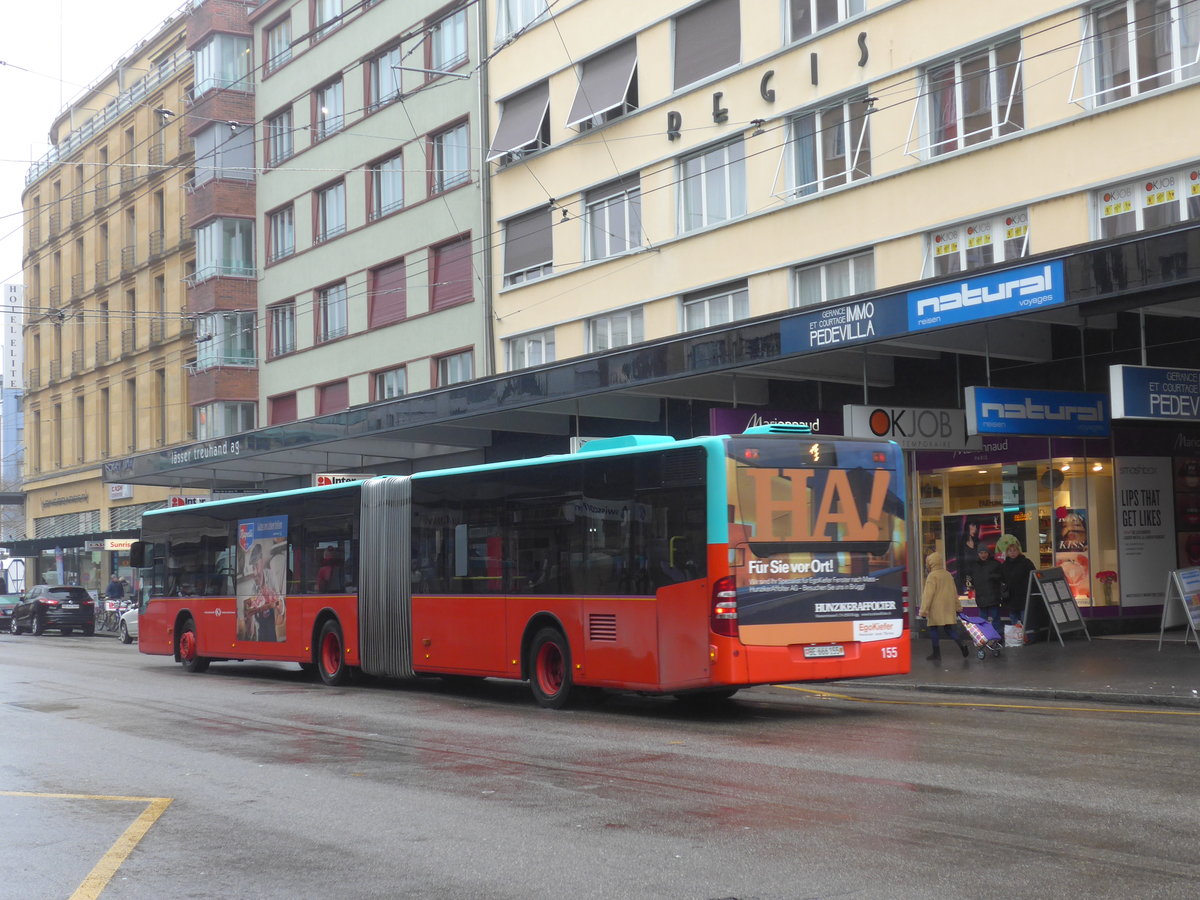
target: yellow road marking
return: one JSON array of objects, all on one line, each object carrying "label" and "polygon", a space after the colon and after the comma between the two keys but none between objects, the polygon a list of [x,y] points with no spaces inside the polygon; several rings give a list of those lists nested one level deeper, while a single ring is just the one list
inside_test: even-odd
[{"label": "yellow road marking", "polygon": [[173,798],[161,798],[126,796],[34,792],[0,791],[0,796],[23,797],[50,799],[72,799],[148,803],[146,807],[97,863],[68,900],[96,900],[124,861],[171,803]]},{"label": "yellow road marking", "polygon": [[[773,687],[810,694],[827,699],[835,699],[868,704],[949,707],[1068,711],[1093,712],[1100,711],[1093,707],[1083,707],[1052,705],[1016,704],[912,700],[897,700],[862,698],[817,689],[797,687],[793,685],[780,684]],[[1106,705],[1103,710],[1128,715],[1200,717],[1200,711],[1130,709]]]}]

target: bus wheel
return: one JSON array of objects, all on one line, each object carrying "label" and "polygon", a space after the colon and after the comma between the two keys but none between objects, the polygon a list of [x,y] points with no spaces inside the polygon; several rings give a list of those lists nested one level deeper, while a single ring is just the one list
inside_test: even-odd
[{"label": "bus wheel", "polygon": [[189,619],[184,622],[179,638],[179,655],[182,666],[186,671],[194,673],[202,673],[208,669],[210,661],[209,659],[198,655],[198,642],[194,620]]},{"label": "bus wheel", "polygon": [[537,632],[530,647],[529,668],[531,689],[538,704],[545,708],[560,709],[567,705],[572,687],[570,652],[565,636],[556,627],[546,627]]},{"label": "bus wheel", "polygon": [[345,683],[349,676],[349,667],[344,661],[345,648],[342,629],[337,621],[331,619],[325,623],[321,630],[317,646],[317,668],[323,682],[328,685],[335,686]]}]

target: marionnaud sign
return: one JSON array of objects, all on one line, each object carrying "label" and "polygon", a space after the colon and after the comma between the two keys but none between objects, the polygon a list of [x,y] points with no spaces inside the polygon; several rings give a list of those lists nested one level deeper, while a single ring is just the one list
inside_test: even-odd
[{"label": "marionnaud sign", "polygon": [[1200,370],[1113,365],[1109,367],[1113,418],[1200,421]]},{"label": "marionnaud sign", "polygon": [[1107,398],[1105,394],[994,388],[973,386],[965,388],[965,402],[968,434],[1040,435],[1078,437],[1104,437],[1110,435],[1110,421],[1107,410]]},{"label": "marionnaud sign", "polygon": [[1056,261],[967,278],[908,292],[908,328],[913,331],[997,317],[1065,303],[1065,292],[1062,261]]},{"label": "marionnaud sign", "polygon": [[963,410],[953,409],[913,408],[905,407],[844,405],[843,410],[846,436],[884,438],[896,441],[906,450],[961,450],[979,446],[979,441],[967,437]]}]

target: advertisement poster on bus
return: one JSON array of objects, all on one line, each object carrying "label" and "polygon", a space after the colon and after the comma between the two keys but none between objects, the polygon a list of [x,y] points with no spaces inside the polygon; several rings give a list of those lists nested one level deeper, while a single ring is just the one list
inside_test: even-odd
[{"label": "advertisement poster on bus", "polygon": [[[907,553],[900,452],[894,445],[814,441],[801,458],[795,455],[795,442],[776,450],[768,445],[754,447],[731,441],[730,544],[734,551],[740,633],[744,642],[762,645],[785,645],[816,642],[866,642],[899,639],[903,630],[902,580]],[[785,459],[775,452],[794,454]]]},{"label": "advertisement poster on bus", "polygon": [[268,642],[285,641],[287,624],[285,591],[287,562],[287,515],[238,521],[238,569],[237,598],[239,610],[237,632],[238,640]]}]

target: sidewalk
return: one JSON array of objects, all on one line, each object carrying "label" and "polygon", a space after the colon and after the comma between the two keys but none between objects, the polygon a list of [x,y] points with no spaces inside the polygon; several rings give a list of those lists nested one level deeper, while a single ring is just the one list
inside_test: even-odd
[{"label": "sidewalk", "polygon": [[1005,648],[1001,656],[978,660],[973,649],[965,660],[954,645],[943,640],[943,659],[938,663],[925,660],[931,645],[921,638],[913,642],[911,674],[845,682],[845,686],[899,687],[924,691],[1044,699],[1170,706],[1200,709],[1200,651],[1193,640],[1184,645],[1181,630],[1167,632],[1160,652],[1157,634],[1094,636],[1090,642],[1081,634],[1071,635],[1061,647],[1056,639],[1015,648]]}]

